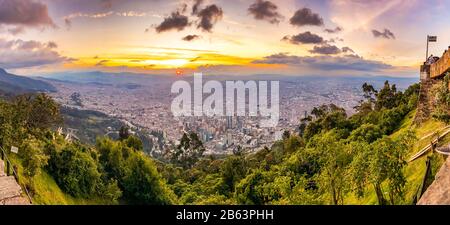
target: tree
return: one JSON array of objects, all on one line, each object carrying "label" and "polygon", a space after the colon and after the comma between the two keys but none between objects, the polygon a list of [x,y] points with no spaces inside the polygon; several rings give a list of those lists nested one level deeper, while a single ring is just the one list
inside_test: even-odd
[{"label": "tree", "polygon": [[131,148],[136,150],[141,151],[143,150],[143,143],[141,139],[133,135],[131,135],[127,138],[122,141],[126,144],[125,145]]},{"label": "tree", "polygon": [[364,92],[363,96],[367,101],[372,102],[375,100],[374,98],[378,92],[377,91],[372,85],[368,84],[365,82],[362,86],[363,94]]},{"label": "tree", "polygon": [[117,185],[121,190],[125,199],[137,204],[155,204],[160,205],[169,204],[173,204],[176,200],[173,193],[168,188],[165,182],[158,172],[154,162],[140,151],[136,151],[127,146],[123,142],[115,141],[105,137],[97,139],[96,148],[99,154],[99,162],[104,171],[106,179],[110,179],[117,180]]},{"label": "tree", "polygon": [[129,127],[127,126],[121,126],[120,130],[119,131],[119,140],[123,140],[127,139],[130,135]]},{"label": "tree", "polygon": [[[373,187],[380,205],[390,204],[394,204],[403,198],[404,188],[406,183],[406,179],[404,174],[403,169],[406,164],[405,155],[411,147],[415,138],[412,132],[408,131],[395,139],[389,137],[385,137],[374,142],[368,147],[363,145],[352,163],[352,168],[353,182],[357,188],[356,189],[359,196],[363,196],[364,192],[363,188],[366,183],[370,183]],[[388,196],[387,196],[383,193],[388,193]]]},{"label": "tree", "polygon": [[383,87],[376,95],[377,98],[375,104],[375,108],[376,110],[380,110],[383,108],[390,109],[398,105],[398,99],[399,101],[397,90],[395,84],[391,86],[387,80],[386,80]]},{"label": "tree", "polygon": [[378,126],[371,124],[364,124],[359,127],[351,132],[349,139],[352,141],[364,142],[371,143],[375,141],[383,136],[383,132],[382,131]]},{"label": "tree", "polygon": [[339,204],[343,204],[345,194],[348,190],[347,173],[347,168],[351,161],[351,156],[347,150],[343,142],[339,140],[339,134],[334,130],[326,133],[322,136],[314,139],[313,144],[308,147],[313,147],[317,155],[320,170],[317,179],[319,184],[319,188],[329,194],[331,200],[330,202],[335,205]]},{"label": "tree", "polygon": [[158,173],[155,166],[151,160],[141,155],[141,152],[135,152],[126,161],[127,169],[125,169],[122,183],[123,187],[124,195],[128,197],[128,199],[134,203],[139,204],[164,205],[172,204],[176,201],[173,194],[168,188]]},{"label": "tree", "polygon": [[222,164],[220,168],[222,178],[223,178],[224,182],[227,186],[228,191],[230,192],[234,191],[234,187],[236,183],[240,181],[243,177],[244,178],[247,172],[247,168],[245,160],[242,156],[230,156],[232,157],[227,157]]},{"label": "tree", "polygon": [[71,94],[70,98],[75,105],[78,106],[82,107],[83,106],[80,93],[79,92],[75,92]]},{"label": "tree", "polygon": [[52,153],[49,162],[49,170],[62,190],[76,197],[88,197],[96,194],[101,183],[101,176],[96,163],[89,153],[85,152],[73,145],[69,145],[58,151]]},{"label": "tree", "polygon": [[287,130],[285,130],[282,135],[282,139],[288,139],[290,136],[291,135],[289,131]]},{"label": "tree", "polygon": [[43,151],[43,146],[38,140],[34,139],[29,139],[24,142],[25,144],[20,148],[19,153],[21,154],[19,154],[23,161],[23,167],[24,165],[26,175],[32,178],[39,173],[41,168],[45,167],[49,158]]},{"label": "tree", "polygon": [[196,133],[192,132],[190,134],[184,133],[180,141],[180,144],[176,146],[176,147],[171,154],[170,158],[172,162],[180,165],[185,168],[189,168],[193,166],[199,159],[203,154],[205,150],[203,144]]}]

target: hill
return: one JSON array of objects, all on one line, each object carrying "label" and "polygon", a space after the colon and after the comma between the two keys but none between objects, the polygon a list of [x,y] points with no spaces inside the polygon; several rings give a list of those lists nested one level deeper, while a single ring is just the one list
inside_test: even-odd
[{"label": "hill", "polygon": [[33,92],[55,92],[56,88],[50,84],[44,81],[33,79],[28,77],[11,74],[0,68],[0,91],[3,93],[8,95],[13,94],[19,94]]}]

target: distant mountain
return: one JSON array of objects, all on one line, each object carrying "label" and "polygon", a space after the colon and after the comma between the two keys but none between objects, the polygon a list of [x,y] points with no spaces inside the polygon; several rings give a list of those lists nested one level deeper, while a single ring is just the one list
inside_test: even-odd
[{"label": "distant mountain", "polygon": [[19,94],[33,92],[55,92],[56,88],[50,84],[44,81],[33,79],[28,77],[11,74],[0,68],[0,92],[7,94]]}]

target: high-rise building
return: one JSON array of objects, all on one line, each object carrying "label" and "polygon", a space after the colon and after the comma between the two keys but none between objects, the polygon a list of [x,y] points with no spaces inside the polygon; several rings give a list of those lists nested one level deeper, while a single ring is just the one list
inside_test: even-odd
[{"label": "high-rise building", "polygon": [[233,117],[231,116],[226,116],[226,128],[229,129],[233,129]]}]

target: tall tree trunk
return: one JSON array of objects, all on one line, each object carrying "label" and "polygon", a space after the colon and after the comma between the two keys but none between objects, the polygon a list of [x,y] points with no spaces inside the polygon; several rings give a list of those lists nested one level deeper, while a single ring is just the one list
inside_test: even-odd
[{"label": "tall tree trunk", "polygon": [[386,201],[383,194],[381,187],[381,185],[379,184],[375,184],[374,187],[377,197],[379,205],[386,205]]}]

